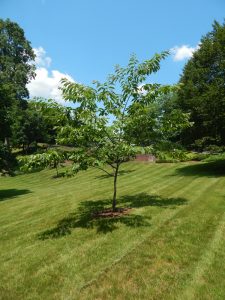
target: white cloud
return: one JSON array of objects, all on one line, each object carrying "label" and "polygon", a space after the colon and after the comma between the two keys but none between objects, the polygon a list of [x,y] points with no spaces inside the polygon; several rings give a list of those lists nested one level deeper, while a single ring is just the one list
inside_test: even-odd
[{"label": "white cloud", "polygon": [[59,89],[60,83],[61,78],[66,78],[73,82],[73,78],[67,74],[61,72],[57,70],[53,70],[49,71],[47,68],[51,65],[51,58],[46,55],[46,51],[41,47],[33,49],[36,55],[35,63],[37,67],[35,72],[37,76],[27,85],[28,91],[29,89],[30,98],[35,97],[43,97],[49,99],[54,99],[59,102],[64,103],[61,92]]},{"label": "white cloud", "polygon": [[49,67],[51,63],[51,61],[52,61],[50,57],[46,56],[46,52],[43,47],[39,47],[37,48],[33,48],[33,50],[36,56],[35,61],[36,65],[40,67]]},{"label": "white cloud", "polygon": [[34,80],[33,80],[27,85],[30,95],[31,99],[33,97],[41,97],[54,99],[59,102],[63,103],[64,101],[62,97],[61,91],[59,90],[60,82],[61,78],[66,78],[71,81],[74,81],[72,77],[57,70],[52,70],[50,73],[46,68],[40,67],[42,68],[37,68],[36,72],[36,76]]},{"label": "white cloud", "polygon": [[199,49],[199,44],[195,47],[190,47],[189,45],[185,45],[179,46],[181,47],[176,46],[170,49],[170,50],[173,55],[173,60],[176,61],[181,61],[188,58],[192,57],[194,52]]}]

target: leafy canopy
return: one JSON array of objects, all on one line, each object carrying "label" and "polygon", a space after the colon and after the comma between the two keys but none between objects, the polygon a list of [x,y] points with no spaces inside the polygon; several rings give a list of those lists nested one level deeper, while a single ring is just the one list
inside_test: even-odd
[{"label": "leafy canopy", "polygon": [[[87,168],[89,165],[100,166],[107,164],[113,168],[115,168],[123,162],[128,160],[135,155],[135,148],[130,141],[125,138],[125,128],[130,120],[129,111],[135,103],[143,107],[152,103],[157,96],[170,90],[170,86],[163,86],[156,84],[143,84],[149,75],[158,71],[160,67],[160,61],[168,55],[168,51],[156,55],[151,59],[139,64],[136,57],[132,56],[126,68],[116,66],[114,74],[109,76],[106,82],[102,83],[98,81],[93,81],[94,87],[85,86],[78,83],[72,83],[65,79],[61,80],[63,85],[62,90],[64,99],[74,102],[77,105],[76,112],[81,125],[75,128],[67,126],[62,128],[59,137],[58,141],[65,144],[69,143],[79,147],[79,151],[74,154],[73,158],[76,163],[76,168]],[[140,85],[145,92],[141,92]]]},{"label": "leafy canopy", "polygon": [[51,168],[55,168],[56,170],[56,174],[57,178],[59,176],[58,169],[64,162],[67,157],[67,155],[65,152],[53,150],[48,150],[48,151],[44,153],[40,153],[32,155],[27,156],[23,156],[19,159],[21,166],[21,170],[24,171],[31,171],[35,169]]},{"label": "leafy canopy", "polygon": [[[92,87],[77,83],[73,83],[64,78],[62,81],[62,90],[64,99],[75,103],[77,117],[79,121],[79,126],[75,127],[69,126],[62,127],[59,135],[58,142],[62,144],[72,144],[78,148],[69,158],[74,161],[73,170],[76,172],[82,169],[86,169],[90,166],[94,166],[103,170],[114,177],[113,210],[116,206],[116,185],[118,173],[120,165],[135,156],[136,152],[140,151],[129,136],[129,130],[126,129],[131,125],[137,130],[139,126],[141,131],[145,132],[150,130],[144,117],[139,124],[139,118],[142,118],[144,110],[147,114],[147,120],[155,124],[154,128],[163,131],[172,131],[171,123],[169,119],[163,122],[159,121],[161,117],[155,109],[153,116],[148,110],[155,105],[157,99],[162,95],[169,93],[175,89],[174,87],[157,84],[146,83],[147,78],[153,73],[156,73],[160,67],[160,63],[169,53],[166,51],[159,54],[155,54],[153,58],[140,63],[134,55],[132,55],[126,68],[116,65],[114,74],[110,75],[104,83],[95,80]],[[183,114],[180,118],[173,118],[186,126],[188,122],[187,115]],[[112,169],[112,173],[103,167],[107,165]],[[174,130],[178,130],[175,126]]]}]

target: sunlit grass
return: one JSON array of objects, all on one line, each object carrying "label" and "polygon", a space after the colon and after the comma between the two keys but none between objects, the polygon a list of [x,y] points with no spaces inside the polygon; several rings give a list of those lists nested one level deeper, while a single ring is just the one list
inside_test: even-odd
[{"label": "sunlit grass", "polygon": [[36,173],[0,179],[0,249],[0,299],[225,299],[225,263],[225,169],[212,162],[208,163],[152,164],[131,162],[124,166],[124,170],[119,178],[119,207],[131,207],[130,214],[115,218],[93,219],[93,212],[111,206],[112,188],[112,178],[103,176],[101,172],[93,169],[79,174],[73,178],[52,178],[54,170],[46,170]]}]

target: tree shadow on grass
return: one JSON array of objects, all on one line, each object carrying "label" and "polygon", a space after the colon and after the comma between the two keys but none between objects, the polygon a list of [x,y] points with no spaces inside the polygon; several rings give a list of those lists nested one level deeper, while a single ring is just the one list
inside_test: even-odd
[{"label": "tree shadow on grass", "polygon": [[198,176],[203,177],[201,176],[210,177],[218,177],[225,176],[225,160],[219,160],[215,161],[201,163],[198,163],[191,165],[179,168],[176,172],[181,175],[188,176]]},{"label": "tree shadow on grass", "polygon": [[[82,228],[91,229],[96,228],[97,233],[101,233],[105,234],[114,231],[121,224],[131,227],[150,226],[149,220],[152,218],[148,217],[131,213],[132,214],[122,214],[118,216],[108,217],[96,217],[96,214],[110,207],[111,207],[111,199],[105,199],[107,200],[85,201],[81,202],[77,210],[61,220],[58,223],[54,228],[47,230],[39,234],[38,238],[43,240],[51,238],[59,238],[66,235],[71,234],[72,229],[78,228]],[[186,204],[188,200],[181,198],[164,198],[159,196],[149,195],[145,193],[141,193],[133,196],[124,196],[120,198],[118,202],[118,206],[122,205],[122,207],[129,208],[137,208],[151,206],[157,206],[163,208],[175,208],[178,206]]]},{"label": "tree shadow on grass", "polygon": [[157,206],[163,208],[168,208],[173,209],[177,207],[178,206],[183,205],[187,203],[187,200],[183,198],[170,198],[162,197],[158,195],[150,195],[146,193],[138,193],[140,194],[132,195],[122,196],[119,202],[120,203],[127,207],[136,208],[144,207],[149,206]]},{"label": "tree shadow on grass", "polygon": [[32,192],[31,191],[27,189],[20,189],[22,190],[16,189],[6,189],[4,190],[0,190],[0,202],[3,201],[11,199],[21,195],[27,194]]}]

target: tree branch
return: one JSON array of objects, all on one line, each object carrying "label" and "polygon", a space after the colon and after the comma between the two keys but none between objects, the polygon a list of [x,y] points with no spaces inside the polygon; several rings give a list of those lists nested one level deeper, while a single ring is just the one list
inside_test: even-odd
[{"label": "tree branch", "polygon": [[100,167],[96,166],[93,167],[96,168],[104,172],[108,175],[112,177],[113,177],[113,174],[110,173],[104,169]]}]

